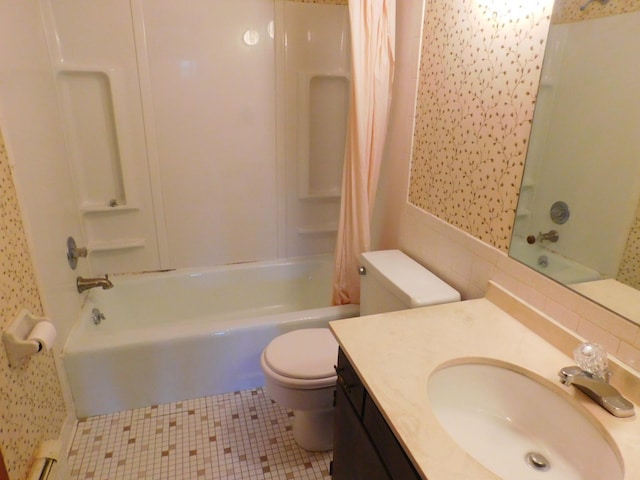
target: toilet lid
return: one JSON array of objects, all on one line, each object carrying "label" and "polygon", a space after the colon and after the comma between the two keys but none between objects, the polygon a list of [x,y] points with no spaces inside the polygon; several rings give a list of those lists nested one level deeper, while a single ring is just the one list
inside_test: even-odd
[{"label": "toilet lid", "polygon": [[264,359],[269,368],[278,374],[286,377],[302,379],[319,379],[335,376],[334,366],[337,361],[338,345],[330,331],[326,328],[296,330],[279,336],[270,343],[265,350]]}]

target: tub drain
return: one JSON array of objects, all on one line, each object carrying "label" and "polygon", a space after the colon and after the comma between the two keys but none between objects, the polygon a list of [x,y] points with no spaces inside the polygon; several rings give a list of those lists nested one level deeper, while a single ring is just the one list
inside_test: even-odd
[{"label": "tub drain", "polygon": [[525,459],[528,465],[534,469],[538,471],[546,471],[550,469],[550,464],[547,458],[543,455],[539,453],[535,452],[530,452],[525,455]]}]

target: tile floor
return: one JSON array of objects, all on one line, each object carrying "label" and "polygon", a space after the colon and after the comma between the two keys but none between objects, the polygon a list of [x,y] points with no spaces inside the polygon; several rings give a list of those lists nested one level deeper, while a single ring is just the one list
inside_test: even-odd
[{"label": "tile floor", "polygon": [[114,413],[90,418],[79,422],[69,456],[72,480],[99,479],[135,480],[140,479],[205,480],[223,479],[228,480],[281,479],[312,480],[329,478],[330,452],[318,453],[308,452],[295,445],[291,430],[292,413],[275,404],[261,388]]}]

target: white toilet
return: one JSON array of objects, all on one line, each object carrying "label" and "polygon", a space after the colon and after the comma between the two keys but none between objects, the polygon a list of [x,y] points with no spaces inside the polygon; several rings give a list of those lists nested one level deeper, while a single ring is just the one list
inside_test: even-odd
[{"label": "white toilet", "polygon": [[[330,450],[333,445],[333,393],[336,383],[335,365],[337,361],[338,345],[328,328],[294,330],[277,337],[263,350],[261,364],[265,377],[265,387],[269,396],[280,405],[294,411],[293,430],[294,439],[302,448],[312,451]],[[362,270],[360,316],[437,304],[460,301],[459,293],[416,262],[398,250],[387,250],[361,254]]]}]

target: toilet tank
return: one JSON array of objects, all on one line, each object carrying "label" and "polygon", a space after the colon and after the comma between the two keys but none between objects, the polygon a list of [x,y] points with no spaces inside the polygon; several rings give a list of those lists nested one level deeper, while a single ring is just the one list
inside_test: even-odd
[{"label": "toilet tank", "polygon": [[361,293],[360,316],[419,307],[460,301],[460,294],[454,289],[417,262],[398,250],[387,250],[362,253],[360,257],[361,264],[366,271],[361,277]]}]

